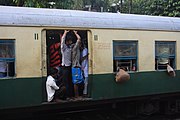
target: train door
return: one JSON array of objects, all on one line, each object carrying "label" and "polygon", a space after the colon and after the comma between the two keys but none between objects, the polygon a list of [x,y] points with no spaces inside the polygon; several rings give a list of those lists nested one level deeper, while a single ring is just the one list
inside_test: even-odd
[{"label": "train door", "polygon": [[[61,38],[64,32],[64,30],[50,29],[52,30],[46,30],[46,63],[47,75],[49,75],[50,71],[51,68],[55,68],[59,69],[59,67],[61,67],[62,60],[61,47],[60,48],[61,42]],[[84,59],[82,56],[83,55],[82,53],[86,54],[84,50],[86,47],[87,57],[88,58],[88,31],[86,30],[76,30],[79,35],[80,35],[81,39],[81,46],[80,48],[81,52],[81,57],[80,62],[81,66],[84,66],[84,61],[87,60],[87,65],[86,67],[87,71],[83,71],[84,80],[86,76],[87,78],[88,76],[88,59]],[[74,33],[74,30],[70,30],[67,35],[67,36],[71,36],[73,44],[75,44],[77,40],[77,38]],[[82,49],[83,47],[84,49]],[[83,67],[82,69],[84,69]]]},{"label": "train door", "polygon": [[[47,58],[46,57],[47,61],[46,60],[47,68],[47,74],[49,74],[49,71],[51,67],[55,68],[59,66],[60,66],[62,60],[61,59],[61,52],[60,48],[61,38],[64,32],[64,30],[47,30],[46,33],[46,52],[47,50],[46,54]],[[81,39],[82,46],[83,46],[88,48],[87,33],[87,31],[85,30],[78,30],[78,34],[80,35]],[[72,37],[73,43],[77,42],[76,41],[76,37],[71,29],[67,35],[68,37],[68,35]],[[60,54],[60,57],[57,56],[57,54]]]}]

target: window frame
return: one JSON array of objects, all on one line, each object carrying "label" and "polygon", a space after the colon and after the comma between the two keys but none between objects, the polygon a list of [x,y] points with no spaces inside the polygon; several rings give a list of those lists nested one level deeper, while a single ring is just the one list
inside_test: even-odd
[{"label": "window frame", "polygon": [[[116,72],[114,67],[116,66],[115,63],[115,61],[122,60],[129,60],[133,61],[134,59],[135,61],[136,67],[135,65],[136,69],[135,71],[129,70],[126,72],[137,72],[138,70],[138,41],[136,40],[127,40],[129,41],[123,40],[113,40],[113,71]],[[119,57],[115,56],[115,46],[118,45],[125,45],[130,46],[129,44],[131,44],[131,46],[134,44],[135,44],[135,50],[136,48],[135,53],[135,55],[123,56],[117,56]],[[131,64],[132,66],[129,67],[133,67],[134,66],[133,65],[131,61],[130,66]]]},{"label": "window frame", "polygon": [[[167,71],[166,66],[165,69],[159,69],[158,66],[158,60],[160,57],[161,56],[156,54],[158,54],[157,51],[157,44],[162,45],[169,45],[167,46],[172,45],[173,45],[174,51],[174,53],[169,55],[168,54],[168,59],[173,59],[172,63],[173,62],[172,64],[174,64],[172,65],[170,64],[170,66],[174,69],[176,69],[176,41],[155,41],[155,70],[158,71],[166,71],[166,69]],[[171,63],[169,60],[168,64],[170,63]],[[163,66],[163,65],[162,63],[161,66]],[[164,67],[165,66],[167,65],[164,65]]]}]

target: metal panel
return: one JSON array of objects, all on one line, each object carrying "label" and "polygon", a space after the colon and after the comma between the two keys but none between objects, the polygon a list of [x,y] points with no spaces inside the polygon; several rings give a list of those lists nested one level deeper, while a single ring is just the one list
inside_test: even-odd
[{"label": "metal panel", "polygon": [[116,13],[105,13],[84,11],[70,10],[54,9],[36,8],[18,7],[0,6],[0,15],[1,17],[0,21],[0,25],[10,25],[31,26],[47,26],[68,27],[76,27],[97,28],[105,28],[126,29],[137,29],[156,30],[165,30],[180,31],[180,18],[170,17],[151,16],[145,15],[122,14]]}]

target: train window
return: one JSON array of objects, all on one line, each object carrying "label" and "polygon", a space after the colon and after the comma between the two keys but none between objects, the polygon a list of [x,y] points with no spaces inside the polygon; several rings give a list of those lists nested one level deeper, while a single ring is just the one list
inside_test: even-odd
[{"label": "train window", "polygon": [[167,64],[168,64],[173,68],[175,68],[175,46],[176,42],[168,42],[156,41],[155,44],[155,69],[158,70],[166,70],[167,68]]},{"label": "train window", "polygon": [[113,41],[113,62],[114,70],[113,70],[114,72],[118,71],[119,68],[122,68],[126,70],[127,71],[136,71],[137,69],[137,41]]},{"label": "train window", "polygon": [[0,40],[0,78],[14,77],[13,76],[15,75],[15,41],[13,40]]}]

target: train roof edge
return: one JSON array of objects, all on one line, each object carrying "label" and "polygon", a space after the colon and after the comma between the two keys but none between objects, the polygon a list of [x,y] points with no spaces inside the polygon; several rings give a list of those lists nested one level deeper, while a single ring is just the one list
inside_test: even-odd
[{"label": "train roof edge", "polygon": [[146,15],[124,14],[118,13],[96,12],[85,11],[73,10],[54,9],[40,8],[19,7],[5,6],[0,6],[0,15],[1,17],[0,21],[0,25],[19,26],[47,26],[66,27],[70,27],[91,28],[102,28],[123,29],[133,29],[158,30],[179,31],[180,31],[180,18],[176,17],[170,17],[154,16]]}]

